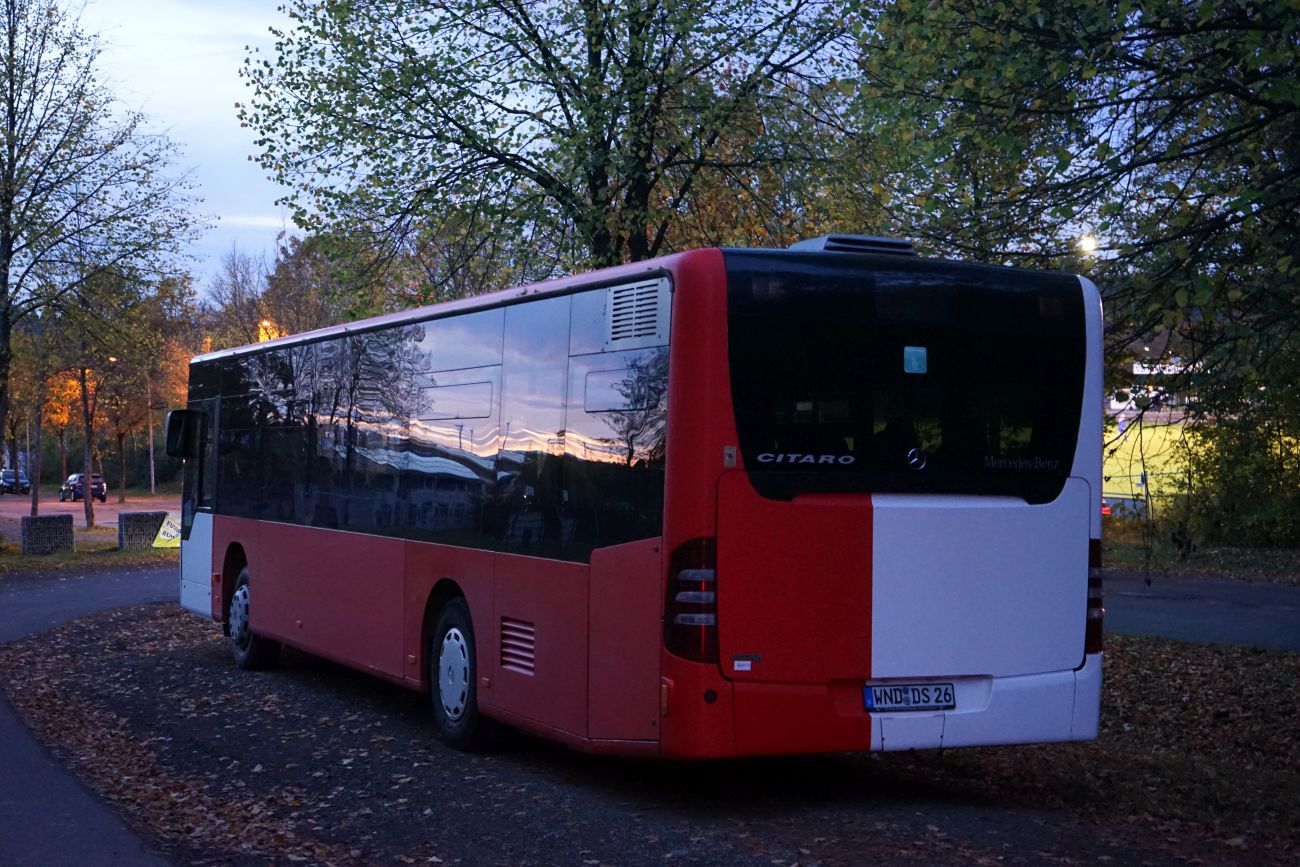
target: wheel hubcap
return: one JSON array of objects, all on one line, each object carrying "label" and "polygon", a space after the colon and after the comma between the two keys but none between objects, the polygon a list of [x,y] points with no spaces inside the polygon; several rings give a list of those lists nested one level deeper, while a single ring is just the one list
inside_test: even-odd
[{"label": "wheel hubcap", "polygon": [[248,625],[249,603],[249,592],[247,584],[236,589],[231,602],[230,611],[230,631],[231,639],[237,646],[244,647],[248,642],[249,632]]},{"label": "wheel hubcap", "polygon": [[468,648],[465,636],[459,629],[452,627],[444,635],[438,655],[439,697],[444,714],[449,721],[458,722],[464,715],[467,707],[470,670]]}]

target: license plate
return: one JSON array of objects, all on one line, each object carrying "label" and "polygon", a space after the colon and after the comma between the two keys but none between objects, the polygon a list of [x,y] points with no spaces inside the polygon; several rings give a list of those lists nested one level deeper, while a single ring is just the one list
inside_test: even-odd
[{"label": "license plate", "polygon": [[952,683],[911,684],[865,685],[863,689],[865,710],[878,712],[954,710],[956,706],[955,691]]}]

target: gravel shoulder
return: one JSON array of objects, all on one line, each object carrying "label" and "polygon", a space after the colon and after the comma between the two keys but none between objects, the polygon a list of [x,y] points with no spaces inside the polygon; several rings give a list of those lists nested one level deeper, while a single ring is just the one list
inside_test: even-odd
[{"label": "gravel shoulder", "polygon": [[684,764],[592,758],[522,736],[505,737],[485,755],[457,754],[434,740],[421,696],[302,654],[286,652],[281,670],[255,675],[234,670],[218,630],[169,604],[126,608],[95,615],[0,649],[0,682],[17,710],[46,743],[176,863],[200,865],[458,863],[487,864],[1026,864],[1294,864],[1300,852],[1300,831],[1292,820],[1300,792],[1294,698],[1300,685],[1300,655],[1119,637],[1110,643],[1102,738],[1096,743],[878,756],[829,756]]}]

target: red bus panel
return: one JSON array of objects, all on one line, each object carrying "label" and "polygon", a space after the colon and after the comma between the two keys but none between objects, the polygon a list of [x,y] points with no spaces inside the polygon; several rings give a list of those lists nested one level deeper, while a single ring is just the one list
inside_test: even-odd
[{"label": "red bus panel", "polygon": [[[487,622],[475,611],[476,642],[482,658],[484,646],[490,644],[496,664],[491,686],[491,705],[530,721],[580,737],[587,737],[587,681],[580,673],[586,670],[588,619],[588,569],[586,565],[498,553],[495,560],[494,593],[495,618]],[[491,670],[480,664],[480,676]]]},{"label": "red bus panel", "polygon": [[837,679],[866,679],[870,673],[872,510],[869,495],[808,495],[786,502],[764,499],[756,493],[743,471],[724,474],[718,485],[718,582],[720,663],[726,676],[743,681],[825,684]]},{"label": "red bus panel", "polygon": [[[254,628],[305,649],[396,680],[404,676],[402,632],[394,627],[403,620],[406,543],[400,540],[283,524],[240,521],[256,527],[257,551],[247,551],[254,596],[251,617]],[[218,526],[232,519],[217,517]]]},{"label": "red bus panel", "polygon": [[616,740],[656,740],[659,736],[661,626],[660,622],[662,557],[660,540],[654,539],[598,550],[592,553],[590,580],[590,629],[588,653],[589,701],[588,729],[591,739]]}]

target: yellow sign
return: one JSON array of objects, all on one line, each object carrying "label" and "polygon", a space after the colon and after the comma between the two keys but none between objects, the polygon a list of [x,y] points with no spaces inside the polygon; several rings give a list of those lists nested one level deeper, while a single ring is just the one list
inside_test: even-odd
[{"label": "yellow sign", "polygon": [[162,523],[153,543],[154,548],[179,548],[181,540],[181,531],[180,516],[169,513]]}]

